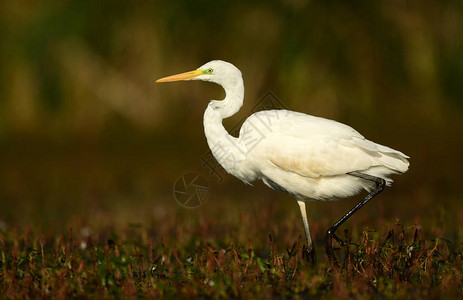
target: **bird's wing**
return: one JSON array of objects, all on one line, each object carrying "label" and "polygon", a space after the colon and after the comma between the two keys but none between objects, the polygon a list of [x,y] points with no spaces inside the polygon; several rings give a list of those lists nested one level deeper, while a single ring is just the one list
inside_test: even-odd
[{"label": "bird's wing", "polygon": [[405,168],[397,162],[396,156],[404,155],[399,152],[387,147],[379,145],[365,139],[362,135],[352,128],[339,122],[295,112],[284,110],[271,110],[256,113],[249,117],[242,127],[240,137],[241,141],[253,140],[255,144],[250,144],[249,154],[255,160],[264,160],[279,168],[305,176],[315,178],[322,176],[332,176],[354,171],[366,170],[373,166],[382,165],[389,166],[381,160],[386,161],[390,166],[391,170]]}]

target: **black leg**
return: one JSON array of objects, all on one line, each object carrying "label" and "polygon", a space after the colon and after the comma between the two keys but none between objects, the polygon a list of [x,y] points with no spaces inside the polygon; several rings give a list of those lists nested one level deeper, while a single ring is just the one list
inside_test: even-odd
[{"label": "black leg", "polygon": [[346,214],[332,226],[327,230],[325,237],[325,250],[330,260],[332,260],[334,257],[331,246],[331,242],[333,238],[342,246],[345,245],[344,241],[339,238],[335,233],[338,228],[351,216],[356,212],[376,195],[381,192],[384,188],[386,184],[385,180],[381,178],[357,172],[351,172],[347,174],[377,183],[375,189],[368,194],[368,195]]}]

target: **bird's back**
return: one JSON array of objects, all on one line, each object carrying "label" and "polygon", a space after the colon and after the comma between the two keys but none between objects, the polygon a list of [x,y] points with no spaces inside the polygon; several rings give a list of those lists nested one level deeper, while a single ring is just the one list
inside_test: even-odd
[{"label": "bird's back", "polygon": [[366,139],[354,129],[344,124],[335,121],[286,110],[268,110],[255,113],[246,120],[240,131],[239,142],[245,154],[245,158],[242,164],[243,170],[252,169],[253,173],[238,174],[241,179],[252,174],[256,178],[244,178],[246,182],[261,179],[272,188],[283,190],[299,198],[318,200],[326,200],[349,196],[363,189],[371,190],[372,184],[346,174],[355,171],[384,178],[389,185],[392,181],[388,175],[407,171],[409,164],[406,155],[388,147],[377,144]]}]

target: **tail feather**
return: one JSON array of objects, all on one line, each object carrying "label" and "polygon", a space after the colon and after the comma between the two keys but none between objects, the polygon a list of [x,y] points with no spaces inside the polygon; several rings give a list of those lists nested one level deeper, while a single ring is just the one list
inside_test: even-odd
[{"label": "tail feather", "polygon": [[377,164],[377,166],[383,166],[390,169],[391,173],[403,173],[407,171],[409,166],[408,156],[401,152],[393,149],[389,147],[378,144],[365,139],[355,138],[357,139],[353,139],[355,145],[359,146],[369,153],[374,160]]},{"label": "tail feather", "polygon": [[380,156],[375,159],[379,164],[384,166],[390,169],[395,172],[400,173],[404,173],[408,170],[409,166],[409,162],[406,156],[400,153],[401,154],[393,153],[386,153],[380,152]]}]

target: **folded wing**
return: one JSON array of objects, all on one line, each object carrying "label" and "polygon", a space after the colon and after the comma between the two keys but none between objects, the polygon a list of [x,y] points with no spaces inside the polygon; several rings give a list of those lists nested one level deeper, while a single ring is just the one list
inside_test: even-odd
[{"label": "folded wing", "polygon": [[271,110],[256,113],[247,119],[241,130],[240,139],[255,139],[252,135],[260,134],[262,136],[249,153],[260,161],[265,160],[269,163],[286,171],[296,173],[302,176],[317,178],[321,176],[335,176],[354,171],[366,171],[375,167],[387,168],[381,173],[404,173],[408,168],[409,164],[406,155],[391,148],[374,143],[366,139],[351,127],[335,121],[286,110]]}]

